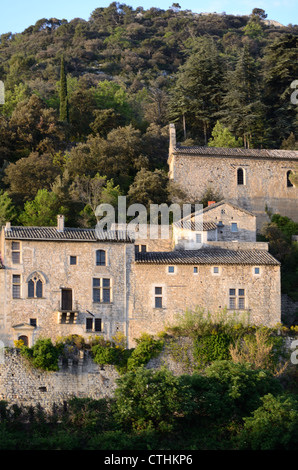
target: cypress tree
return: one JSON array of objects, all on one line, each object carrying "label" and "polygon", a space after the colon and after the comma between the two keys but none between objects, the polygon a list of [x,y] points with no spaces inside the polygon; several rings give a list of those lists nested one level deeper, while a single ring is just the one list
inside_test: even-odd
[{"label": "cypress tree", "polygon": [[60,120],[63,122],[69,122],[69,113],[68,104],[67,87],[67,83],[65,70],[65,66],[64,57],[61,58],[60,77]]}]

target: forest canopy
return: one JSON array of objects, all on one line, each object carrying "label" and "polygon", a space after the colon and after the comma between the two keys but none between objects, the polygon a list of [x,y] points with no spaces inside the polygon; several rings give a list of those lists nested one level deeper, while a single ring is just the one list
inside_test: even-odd
[{"label": "forest canopy", "polygon": [[[291,102],[292,83],[298,76],[297,44],[298,25],[274,25],[266,20],[266,11],[256,8],[247,17],[227,14],[195,14],[174,4],[167,10],[156,8],[142,9],[114,2],[105,8],[95,8],[87,21],[80,18],[72,19],[43,18],[16,35],[8,32],[0,36],[0,77],[5,85],[5,103],[0,106],[0,204],[7,209],[1,210],[1,224],[14,213],[13,223],[28,224],[54,220],[55,209],[63,212],[71,226],[89,226],[94,223],[91,205],[73,195],[78,181],[100,177],[105,189],[105,199],[115,200],[115,194],[136,196],[136,188],[145,187],[142,202],[158,202],[160,197],[160,178],[167,180],[168,126],[171,121],[176,124],[178,140],[198,145],[296,149],[297,136],[297,106]],[[29,208],[36,207],[43,201],[49,200],[50,213],[46,217],[30,216]],[[178,193],[165,183],[167,201],[173,200]]]}]

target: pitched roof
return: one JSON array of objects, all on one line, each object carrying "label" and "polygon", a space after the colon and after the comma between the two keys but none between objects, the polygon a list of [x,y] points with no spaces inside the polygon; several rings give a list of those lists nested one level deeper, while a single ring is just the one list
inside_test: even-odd
[{"label": "pitched roof", "polygon": [[156,252],[136,253],[135,259],[135,263],[140,264],[181,264],[212,265],[216,264],[221,265],[281,265],[268,251],[262,250],[235,250],[211,248],[212,249],[204,248],[197,250],[183,250],[168,252]]},{"label": "pitched roof", "polygon": [[[204,213],[208,212],[213,209],[226,204],[230,206],[234,209],[245,213],[250,216],[255,218],[256,216],[252,213],[233,203],[227,200],[222,200],[218,202],[211,204],[200,211],[194,212],[185,217],[180,220],[173,223],[175,227],[198,231],[201,230],[206,231],[213,230],[217,228],[217,223],[210,221],[203,221],[203,225],[201,224],[200,215],[201,213],[204,220]],[[198,220],[194,220],[197,213],[199,215]]]},{"label": "pitched roof", "polygon": [[235,204],[230,201],[224,199],[216,203],[211,204],[203,209],[203,213],[207,212],[219,206],[226,204],[230,206],[234,209],[245,213],[253,217],[257,217],[253,213]]},{"label": "pitched roof", "polygon": [[[214,230],[218,227],[217,226],[215,222],[202,222],[204,223],[197,222],[193,220],[189,220],[181,219],[182,220],[173,223],[174,226],[178,228],[190,230],[195,231],[193,230],[200,231],[207,231]],[[194,216],[194,214],[192,214],[192,219]]]},{"label": "pitched roof", "polygon": [[261,158],[294,160],[298,160],[298,151],[292,150],[268,149],[256,149],[234,148],[230,148],[208,147],[200,146],[186,147],[178,145],[172,150],[174,155],[208,156],[213,157],[213,156],[240,157]]},{"label": "pitched roof", "polygon": [[131,243],[135,241],[124,231],[107,231],[84,228],[64,228],[63,231],[58,231],[56,227],[33,227],[13,226],[8,230],[4,229],[5,238],[7,239],[50,241],[82,241],[89,242],[95,241],[126,242]]}]

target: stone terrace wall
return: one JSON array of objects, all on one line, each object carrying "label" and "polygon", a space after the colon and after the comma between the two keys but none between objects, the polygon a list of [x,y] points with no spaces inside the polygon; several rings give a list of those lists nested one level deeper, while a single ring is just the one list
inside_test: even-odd
[{"label": "stone terrace wall", "polygon": [[77,364],[70,362],[65,365],[60,364],[59,372],[47,372],[36,369],[30,366],[27,360],[21,356],[17,349],[5,351],[4,362],[0,364],[0,400],[4,400],[11,404],[16,404],[20,406],[35,406],[38,404],[47,411],[51,411],[54,403],[61,404],[73,397],[100,399],[113,396],[114,391],[116,387],[116,380],[119,376],[114,367],[105,365],[103,369],[88,357],[81,357]]}]

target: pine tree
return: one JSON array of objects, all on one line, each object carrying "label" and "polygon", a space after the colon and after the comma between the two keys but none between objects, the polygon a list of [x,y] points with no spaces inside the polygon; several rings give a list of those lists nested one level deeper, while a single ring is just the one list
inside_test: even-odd
[{"label": "pine tree", "polygon": [[206,146],[212,128],[213,128],[216,122],[215,114],[219,111],[222,93],[221,86],[224,64],[215,40],[208,38],[198,38],[193,48],[193,51],[188,58],[183,66],[181,66],[177,74],[175,86],[173,88],[169,102],[169,116],[171,121],[183,120],[184,138],[186,138],[186,126],[195,138],[200,137]]},{"label": "pine tree", "polygon": [[67,83],[65,70],[65,66],[64,57],[61,58],[60,75],[60,121],[69,123],[69,110],[68,104]]},{"label": "pine tree", "polygon": [[222,124],[228,127],[235,136],[242,138],[245,147],[262,147],[268,145],[268,132],[264,125],[264,118],[266,108],[262,100],[261,91],[261,79],[259,71],[254,58],[250,54],[247,47],[244,47],[239,56],[234,70],[227,72],[225,82],[226,93],[223,99],[223,107],[220,114]]}]

